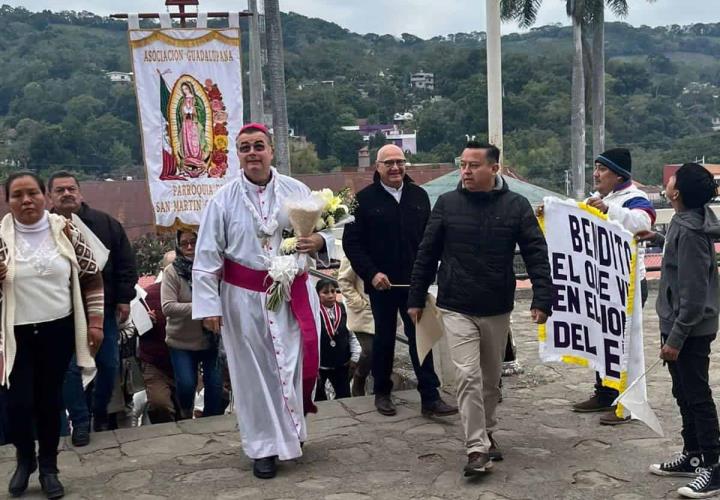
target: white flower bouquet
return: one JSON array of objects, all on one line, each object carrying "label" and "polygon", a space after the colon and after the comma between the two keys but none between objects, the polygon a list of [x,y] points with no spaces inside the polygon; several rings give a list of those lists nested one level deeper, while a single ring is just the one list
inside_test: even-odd
[{"label": "white flower bouquet", "polygon": [[268,296],[266,305],[269,311],[276,311],[282,302],[289,300],[291,288],[294,279],[298,272],[298,262],[294,255],[278,255],[269,260],[269,264],[268,275],[273,281],[267,291]]},{"label": "white flower bouquet", "polygon": [[[315,199],[320,206],[320,210],[314,220],[313,232],[329,229],[337,228],[354,221],[354,217],[351,215],[355,202],[351,196],[349,189],[345,189],[336,195],[328,188],[318,191],[313,191],[310,196]],[[296,253],[297,235],[308,236],[313,233],[301,234],[293,221],[290,204],[288,204],[288,210],[293,228],[293,232],[286,232],[285,236],[280,247],[280,253],[286,255]],[[309,223],[310,217],[304,220]]]},{"label": "white flower bouquet", "polygon": [[[270,259],[268,273],[273,282],[268,289],[267,309],[275,312],[281,303],[290,299],[290,289],[296,275],[304,270],[307,264],[307,258],[306,254],[294,255],[297,237],[293,237],[292,241],[284,240],[281,245],[280,254]],[[306,237],[312,235],[315,230],[316,223],[323,210],[323,203],[317,197],[310,195],[303,199],[296,200],[292,199],[287,201],[285,205],[290,223],[293,229],[293,233],[299,237]],[[287,248],[292,246],[292,251],[283,251],[283,247]]]}]

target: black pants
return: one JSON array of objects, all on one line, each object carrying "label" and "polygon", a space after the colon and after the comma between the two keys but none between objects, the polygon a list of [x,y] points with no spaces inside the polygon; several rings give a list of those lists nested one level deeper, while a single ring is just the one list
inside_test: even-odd
[{"label": "black pants", "polygon": [[15,327],[16,355],[9,380],[8,403],[11,441],[15,445],[19,459],[29,459],[35,455],[35,446],[34,423],[37,430],[39,467],[41,472],[57,473],[57,451],[60,433],[60,413],[63,407],[62,400],[62,389],[64,376],[75,348],[75,337],[73,316],[50,322]]},{"label": "black pants", "polygon": [[508,337],[506,345],[505,353],[503,362],[509,362],[516,361],[516,354],[515,347],[512,335],[512,331],[510,328],[508,331]]},{"label": "black pants", "polygon": [[355,376],[364,379],[371,373],[372,353],[372,348],[374,340],[374,334],[363,332],[354,332],[358,341],[361,345],[362,351],[360,358],[358,361]]},{"label": "black pants", "polygon": [[[676,361],[667,363],[672,380],[672,393],[679,407],[682,419],[682,435],[684,443],[684,450],[690,452],[702,452],[705,464],[709,466],[717,463],[720,452],[720,432],[716,408],[709,385],[709,366],[710,344],[715,339],[715,335],[698,337],[688,337],[683,346]],[[663,336],[663,344],[667,337]]]},{"label": "black pants", "polygon": [[350,397],[350,387],[349,372],[347,367],[344,366],[333,369],[320,368],[319,373],[315,401],[323,401],[327,400],[327,396],[325,390],[326,381],[329,380],[335,392],[335,399],[345,398]]},{"label": "black pants", "polygon": [[423,405],[431,404],[440,398],[438,390],[440,383],[434,369],[432,353],[428,354],[421,366],[419,361],[415,336],[415,327],[407,312],[407,304],[408,292],[407,288],[396,288],[386,291],[371,291],[369,296],[375,323],[375,334],[373,341],[372,373],[374,380],[374,390],[375,394],[389,395],[393,385],[391,378],[393,366],[398,311],[400,314],[404,325],[404,329],[409,345],[409,351]]},{"label": "black pants", "polygon": [[[610,406],[619,395],[619,391],[613,388],[602,386],[602,380],[598,372],[596,372],[595,394],[598,396],[600,403],[604,406]],[[641,279],[641,299],[642,305],[644,308],[648,295],[648,287],[646,279]]]}]

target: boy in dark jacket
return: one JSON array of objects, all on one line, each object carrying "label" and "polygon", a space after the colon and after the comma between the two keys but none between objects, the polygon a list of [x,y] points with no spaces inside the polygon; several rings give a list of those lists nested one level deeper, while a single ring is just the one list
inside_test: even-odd
[{"label": "boy in dark jacket", "polygon": [[710,346],[717,334],[719,301],[718,276],[714,239],[720,237],[720,223],[708,204],[716,195],[717,187],[711,174],[701,165],[690,163],[682,166],[668,182],[666,194],[675,211],[666,236],[661,278],[656,308],[659,317],[662,342],[660,357],[666,361],[672,378],[672,393],[676,400],[682,416],[682,434],[684,445],[682,453],[670,461],[650,466],[650,471],[655,475],[697,477],[677,492],[683,497],[703,498],[720,493],[720,470],[717,465],[720,454],[720,433],[716,408],[708,381]]},{"label": "boy in dark jacket", "polygon": [[361,347],[353,332],[349,331],[346,324],[346,312],[344,306],[336,301],[336,296],[338,289],[335,282],[324,277],[317,282],[316,287],[321,303],[320,314],[321,331],[320,368],[315,401],[322,401],[327,399],[325,388],[326,381],[330,381],[335,393],[335,399],[350,397],[350,375],[355,369],[361,353]]}]

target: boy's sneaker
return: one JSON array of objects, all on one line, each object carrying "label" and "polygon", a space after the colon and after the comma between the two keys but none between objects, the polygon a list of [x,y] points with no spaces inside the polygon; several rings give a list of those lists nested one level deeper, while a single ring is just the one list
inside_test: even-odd
[{"label": "boy's sneaker", "polygon": [[701,454],[697,453],[689,453],[684,451],[667,462],[656,464],[651,464],[649,468],[650,472],[656,475],[663,476],[690,477],[695,477],[700,473],[703,468],[703,464]]},{"label": "boy's sneaker", "polygon": [[701,469],[699,475],[687,485],[682,487],[677,490],[678,494],[687,498],[707,498],[720,494],[720,468],[716,465]]}]

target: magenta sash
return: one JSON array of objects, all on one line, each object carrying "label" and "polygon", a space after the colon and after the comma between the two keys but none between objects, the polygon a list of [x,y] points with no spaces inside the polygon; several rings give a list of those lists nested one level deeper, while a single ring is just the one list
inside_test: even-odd
[{"label": "magenta sash", "polygon": [[[317,408],[312,400],[312,394],[317,381],[319,366],[318,337],[315,319],[313,315],[306,283],[308,279],[308,274],[304,273],[296,276],[291,286],[290,299],[291,310],[300,327],[302,337],[303,357],[302,376],[304,413],[317,413]],[[237,287],[257,292],[265,292],[273,282],[266,271],[255,270],[225,258],[223,280],[227,283]]]}]

